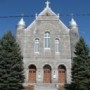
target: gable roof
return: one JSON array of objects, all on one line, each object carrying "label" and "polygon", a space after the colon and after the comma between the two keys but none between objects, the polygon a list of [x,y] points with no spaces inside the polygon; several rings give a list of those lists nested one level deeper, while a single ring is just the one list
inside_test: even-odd
[{"label": "gable roof", "polygon": [[59,22],[65,29],[69,30],[69,29],[59,18],[59,13],[58,15],[52,11],[52,10],[49,6],[49,2],[47,0],[46,4],[46,8],[45,6],[44,10],[43,10],[37,15],[36,13],[36,19],[25,29],[29,29],[35,24],[36,20],[42,20],[40,19],[44,16],[48,16],[48,15],[53,17],[53,20],[59,20]]}]

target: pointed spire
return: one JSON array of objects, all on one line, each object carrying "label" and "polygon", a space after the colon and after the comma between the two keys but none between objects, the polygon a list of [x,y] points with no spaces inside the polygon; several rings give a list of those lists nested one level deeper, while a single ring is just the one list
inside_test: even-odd
[{"label": "pointed spire", "polygon": [[48,8],[50,3],[48,0],[44,3],[46,4],[46,8]]},{"label": "pointed spire", "polygon": [[77,24],[73,17],[72,18],[70,22],[70,26],[77,26]]},{"label": "pointed spire", "polygon": [[23,16],[18,23],[18,25],[22,25],[25,26],[25,22],[23,18]]}]

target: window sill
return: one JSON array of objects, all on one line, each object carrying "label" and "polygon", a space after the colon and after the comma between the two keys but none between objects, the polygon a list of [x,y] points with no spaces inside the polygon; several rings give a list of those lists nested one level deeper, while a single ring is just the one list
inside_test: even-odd
[{"label": "window sill", "polygon": [[60,55],[60,52],[55,52],[56,55]]},{"label": "window sill", "polygon": [[39,54],[39,52],[34,52],[35,54]]},{"label": "window sill", "polygon": [[50,48],[44,48],[44,50],[50,50]]}]

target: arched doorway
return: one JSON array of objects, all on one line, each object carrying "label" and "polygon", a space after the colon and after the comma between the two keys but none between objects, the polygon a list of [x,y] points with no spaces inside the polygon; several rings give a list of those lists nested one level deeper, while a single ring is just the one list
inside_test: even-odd
[{"label": "arched doorway", "polygon": [[58,68],[58,83],[61,83],[59,84],[64,85],[66,82],[66,67],[63,65],[59,65]]},{"label": "arched doorway", "polygon": [[43,83],[51,83],[51,66],[47,64],[47,66],[46,64],[43,68],[44,75],[43,76]]},{"label": "arched doorway", "polygon": [[29,66],[29,83],[36,83],[36,69],[37,71],[35,64],[34,66],[33,64]]}]

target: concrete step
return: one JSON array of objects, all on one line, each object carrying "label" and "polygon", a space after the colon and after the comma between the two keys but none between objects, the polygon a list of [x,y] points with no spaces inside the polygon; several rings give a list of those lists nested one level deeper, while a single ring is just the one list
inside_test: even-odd
[{"label": "concrete step", "polygon": [[56,84],[36,84],[35,86],[35,90],[57,90],[56,86],[54,85]]}]

